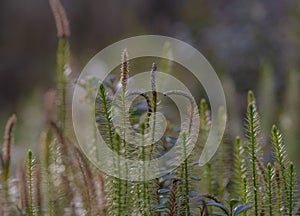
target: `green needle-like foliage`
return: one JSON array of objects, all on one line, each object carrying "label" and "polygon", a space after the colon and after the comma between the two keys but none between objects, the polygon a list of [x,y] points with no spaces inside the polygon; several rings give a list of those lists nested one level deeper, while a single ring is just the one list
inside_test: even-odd
[{"label": "green needle-like foliage", "polygon": [[103,130],[103,126],[107,126],[104,128],[107,128],[107,133],[104,133],[108,136],[106,138],[108,142],[108,143],[113,150],[115,149],[114,140],[114,132],[112,123],[111,110],[110,112],[111,106],[111,104],[108,93],[107,93],[103,84],[100,84],[99,86],[98,97],[97,97],[99,100],[97,104],[100,107],[96,107],[96,117],[104,116],[104,121],[100,122],[98,122],[102,127],[99,127],[99,130]]},{"label": "green needle-like foliage", "polygon": [[[210,129],[210,116],[207,103],[205,99],[202,99],[200,103],[200,133],[202,144],[203,145],[205,145]],[[205,176],[204,181],[205,179],[206,187],[206,192],[209,194],[213,194],[213,187],[212,170],[212,166],[210,162],[209,161],[206,165]]]},{"label": "green needle-like foliage", "polygon": [[272,128],[272,136],[274,151],[275,155],[275,159],[279,166],[280,172],[280,178],[281,178],[283,182],[283,188],[282,192],[284,196],[284,200],[285,210],[284,210],[285,212],[287,208],[286,204],[288,203],[288,196],[289,196],[288,192],[288,188],[287,169],[288,165],[286,151],[285,147],[283,143],[283,139],[281,134],[280,132],[275,125]]},{"label": "green needle-like foliage", "polygon": [[273,190],[274,184],[273,186],[274,176],[274,172],[271,164],[269,162],[267,165],[267,192],[268,202],[267,200],[268,204],[268,212],[269,216],[273,216],[274,215],[273,212]]},{"label": "green needle-like foliage", "polygon": [[33,200],[33,177],[34,161],[32,157],[32,153],[30,149],[28,152],[27,168],[28,170],[27,176],[28,174],[28,179],[29,203],[29,207],[27,213],[30,216],[34,216],[35,214]]},{"label": "green needle-like foliage", "polygon": [[185,202],[185,215],[188,216],[191,214],[190,207],[190,198],[189,196],[190,192],[189,177],[188,162],[187,149],[188,141],[187,136],[185,132],[183,132],[182,138],[183,152],[183,156],[185,159],[183,163],[183,168],[184,182],[185,188],[184,186]]},{"label": "green needle-like foliage", "polygon": [[[229,153],[227,144],[224,139],[222,139],[220,144],[218,158],[218,168],[214,174],[214,176],[219,176],[218,179],[218,197],[223,198],[224,196],[227,178],[226,176],[227,170],[225,164],[227,162],[228,158],[226,157]],[[224,125],[226,120],[226,115],[223,108],[221,107],[219,110],[218,116],[219,120],[220,127],[221,129]]]},{"label": "green needle-like foliage", "polygon": [[296,178],[295,173],[294,166],[293,162],[290,162],[288,168],[288,187],[289,185],[288,192],[288,215],[291,216],[293,215],[293,213],[295,205],[296,199],[295,201],[295,196]]},{"label": "green needle-like foliage", "polygon": [[66,126],[66,121],[67,117],[66,114],[67,94],[67,89],[68,79],[67,74],[69,73],[68,70],[70,70],[69,65],[68,67],[69,55],[69,44],[67,38],[62,37],[64,38],[59,38],[58,44],[57,59],[57,72],[58,86],[57,86],[59,97],[58,111],[59,111],[58,115],[62,129],[65,130]]},{"label": "green needle-like foliage", "polygon": [[258,137],[260,129],[259,117],[258,114],[255,101],[253,92],[249,90],[248,97],[247,119],[247,134],[249,141],[250,157],[252,165],[251,169],[253,193],[254,215],[258,216],[259,212],[259,195],[258,176],[258,167],[256,158],[258,157],[259,149],[260,147],[258,143]]},{"label": "green needle-like foliage", "polygon": [[233,195],[238,196],[240,195],[242,202],[245,203],[247,202],[248,193],[247,186],[245,186],[247,179],[246,180],[247,172],[247,168],[245,151],[245,147],[242,145],[240,137],[236,137],[235,148],[236,146],[236,151],[235,156],[236,154],[235,163],[235,181],[237,182],[233,182],[236,184],[235,194]]},{"label": "green needle-like foliage", "polygon": [[281,178],[279,165],[275,162],[274,165],[274,175],[276,195],[276,211],[278,216],[283,215],[283,209],[284,211],[283,203],[282,186],[282,180]]}]

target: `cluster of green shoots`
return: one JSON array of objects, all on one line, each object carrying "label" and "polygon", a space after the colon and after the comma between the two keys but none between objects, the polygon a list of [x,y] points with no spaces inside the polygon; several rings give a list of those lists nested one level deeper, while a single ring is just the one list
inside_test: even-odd
[{"label": "cluster of green shoots", "polygon": [[[190,129],[181,134],[181,154],[185,158],[181,165],[166,175],[150,180],[146,179],[147,165],[139,174],[139,181],[131,181],[118,178],[123,157],[145,161],[160,157],[171,149],[178,138],[178,128],[171,124],[167,126],[167,131],[161,140],[156,143],[153,137],[151,145],[134,146],[126,141],[126,133],[117,133],[113,125],[112,108],[112,98],[120,80],[122,92],[119,104],[124,119],[129,119],[138,133],[145,134],[151,129],[150,133],[154,137],[156,121],[156,113],[160,107],[160,100],[169,94],[175,94],[189,98],[183,92],[177,91],[158,94],[155,88],[155,77],[156,65],[152,64],[151,75],[152,92],[148,93],[137,90],[130,92],[126,90],[129,77],[129,63],[127,51],[123,51],[122,55],[120,79],[112,76],[98,85],[94,78],[76,83],[86,90],[87,98],[83,103],[89,103],[95,110],[98,129],[108,145],[119,156],[113,161],[116,177],[106,175],[92,165],[75,142],[68,126],[67,103],[67,96],[71,82],[69,76],[69,46],[68,39],[70,32],[64,9],[58,0],[50,0],[58,31],[57,72],[57,88],[46,95],[45,122],[40,144],[41,148],[37,157],[29,149],[26,161],[21,161],[17,170],[11,170],[11,151],[13,143],[13,129],[16,123],[15,114],[8,120],[5,132],[3,148],[0,154],[0,215],[26,215],[30,216],[45,215],[53,216],[62,215],[77,215],[126,216],[135,215],[186,216],[195,215],[204,216],[215,215],[226,216],[245,215],[292,216],[300,213],[297,201],[295,169],[293,163],[288,160],[282,136],[278,128],[273,125],[271,133],[274,158],[266,164],[263,157],[259,117],[253,92],[248,92],[248,104],[246,118],[246,137],[236,137],[235,143],[230,141],[222,140],[219,150],[213,159],[204,166],[200,167],[197,162],[199,153],[204,146],[210,130],[211,122],[209,106],[203,98],[199,105],[200,128],[199,137],[192,155],[186,155],[191,137]],[[137,98],[127,114],[125,98],[133,93]],[[98,92],[95,102],[90,93],[96,88]],[[225,117],[225,113],[220,109],[220,123]],[[145,143],[144,135],[140,141]]]}]

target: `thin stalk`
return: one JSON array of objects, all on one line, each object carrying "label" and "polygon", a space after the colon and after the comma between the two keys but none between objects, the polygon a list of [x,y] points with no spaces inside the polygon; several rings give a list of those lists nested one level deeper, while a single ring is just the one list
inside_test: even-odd
[{"label": "thin stalk", "polygon": [[[243,172],[242,155],[241,142],[240,137],[236,137],[236,143],[235,141],[236,151],[236,160],[235,162],[237,170],[237,174],[236,175],[238,179],[238,193],[242,193],[243,191]],[[244,204],[245,202],[245,200],[241,200],[243,201]]]},{"label": "thin stalk", "polygon": [[186,216],[190,216],[191,212],[190,211],[190,205],[189,188],[189,180],[188,163],[188,159],[186,146],[187,142],[187,138],[185,133],[184,132],[182,136],[183,146],[183,154],[185,159],[184,162],[184,172],[185,188],[186,208]]},{"label": "thin stalk", "polygon": [[63,37],[64,38],[59,38],[58,44],[57,57],[57,85],[59,96],[58,113],[58,117],[59,119],[62,132],[64,135],[64,133],[66,129],[66,114],[67,94],[67,89],[68,79],[66,74],[66,70],[68,70],[69,52],[69,44],[67,38]]},{"label": "thin stalk", "polygon": [[[155,141],[156,123],[157,106],[158,96],[156,86],[156,73],[157,67],[155,63],[152,64],[151,75],[151,80],[152,96],[151,101],[152,99],[151,109],[152,107],[152,116],[153,118],[152,123],[150,128],[151,130],[151,143],[149,155],[149,162],[153,159],[155,148],[156,150]],[[158,183],[158,179],[156,178],[153,182],[156,193],[156,199],[157,203],[155,204],[159,204],[160,202],[160,197],[158,193],[159,184]]]},{"label": "thin stalk", "polygon": [[269,216],[273,216],[273,181],[272,183],[273,179],[273,171],[272,166],[269,162],[267,165],[267,186],[268,208]]},{"label": "thin stalk", "polygon": [[118,154],[117,159],[118,172],[119,176],[117,179],[117,188],[118,186],[117,193],[117,206],[118,216],[122,216],[122,207],[123,209],[122,200],[122,190],[123,192],[122,181],[120,175],[121,170],[120,163],[121,162],[120,157],[121,146],[120,143],[121,143],[120,138],[121,137],[117,136],[117,149],[116,149]]},{"label": "thin stalk", "polygon": [[157,107],[157,103],[158,97],[157,99],[156,83],[156,79],[155,75],[156,71],[156,65],[154,62],[152,66],[151,77],[152,95],[152,108],[153,112],[152,113],[153,119],[151,127],[151,147],[149,155],[149,160],[151,160],[153,156],[153,152],[155,147],[154,139],[155,141],[155,135],[156,117]]},{"label": "thin stalk", "polygon": [[146,199],[148,198],[147,195],[147,190],[148,188],[146,182],[146,171],[147,173],[146,169],[147,169],[145,164],[146,156],[145,148],[144,143],[145,145],[145,139],[144,135],[145,131],[145,124],[142,124],[142,129],[141,127],[142,131],[141,130],[142,134],[142,151],[141,155],[142,153],[143,168],[142,173],[143,171],[142,178],[143,176],[142,183],[142,188],[143,186],[142,193],[142,198],[144,202],[147,201],[149,206],[150,206],[150,199]]},{"label": "thin stalk", "polygon": [[41,167],[40,165],[35,168],[35,202],[37,203],[35,203],[37,214],[38,216],[42,216],[43,212],[42,213],[43,203],[42,189],[42,185],[41,185],[43,180],[42,177]]},{"label": "thin stalk", "polygon": [[288,211],[288,215],[291,216],[293,215],[294,203],[294,194],[295,180],[294,165],[291,161],[289,164],[288,170],[289,174],[289,193],[288,204],[289,202]]},{"label": "thin stalk", "polygon": [[[243,186],[242,195],[242,199],[243,203],[247,203],[248,199],[249,192],[248,191],[248,182],[246,177],[245,176],[242,178],[243,182]],[[246,216],[249,214],[246,212],[242,215]]]},{"label": "thin stalk", "polygon": [[[226,150],[224,140],[222,139],[220,143],[220,147],[219,166],[219,172],[217,173],[219,182],[219,191],[218,189],[219,198],[221,198],[224,196],[225,188],[225,178],[226,180],[225,171],[225,162]],[[226,117],[225,116],[224,109],[219,108],[219,121],[220,127],[221,129],[223,125],[222,125]]]},{"label": "thin stalk", "polygon": [[46,184],[48,201],[47,202],[49,216],[53,216],[54,214],[54,209],[53,192],[53,188],[52,190],[53,185],[52,182],[53,184],[52,174],[50,168],[52,158],[51,157],[51,145],[53,136],[51,128],[48,126],[45,130],[44,135],[43,133],[42,139],[44,150],[44,167],[46,175]]},{"label": "thin stalk", "polygon": [[33,198],[33,164],[32,153],[30,149],[28,152],[28,159],[27,163],[28,173],[28,180],[29,196],[29,205],[28,214],[29,216],[33,216],[35,215],[34,211]]},{"label": "thin stalk", "polygon": [[276,193],[276,205],[277,215],[280,216],[282,215],[282,207],[283,209],[282,200],[282,193],[281,195],[282,188],[281,184],[282,182],[280,174],[280,170],[279,166],[275,161],[274,166],[274,173]]},{"label": "thin stalk", "polygon": [[[123,143],[122,148],[124,149],[124,153],[123,157],[127,158],[127,150],[126,133],[126,100],[126,90],[124,87],[122,90],[122,101],[123,119],[123,128],[122,145]],[[122,183],[124,189],[124,193],[127,194],[129,193],[129,184],[128,180],[123,180]],[[128,177],[128,166],[126,162],[125,167],[125,176]],[[124,207],[128,208],[127,207],[128,199],[125,198],[124,201]],[[119,163],[121,162],[120,160]]]},{"label": "thin stalk", "polygon": [[[204,145],[207,139],[210,125],[210,120],[208,116],[208,106],[205,99],[202,99],[200,103],[200,117],[201,123],[200,123],[202,138],[203,145]],[[209,161],[206,165],[205,174],[205,179],[207,191],[208,194],[212,194],[212,166],[210,162]],[[209,207],[210,209],[212,208],[210,207]]]},{"label": "thin stalk", "polygon": [[[127,49],[124,49],[122,53],[121,75],[120,82],[121,80],[122,88],[121,98],[122,108],[122,114],[123,126],[122,143],[122,147],[124,150],[123,157],[127,158],[128,154],[127,150],[126,133],[126,129],[127,125],[126,122],[127,118],[126,109],[126,89],[128,81],[129,75],[129,67],[128,54]],[[121,181],[124,191],[125,195],[129,193],[129,185],[127,180],[123,180],[125,181]],[[129,174],[128,171],[128,166],[129,165],[125,164],[125,175],[127,178]],[[128,204],[128,199],[124,198],[124,207],[129,208]],[[120,162],[121,161],[117,162],[120,163]]]}]

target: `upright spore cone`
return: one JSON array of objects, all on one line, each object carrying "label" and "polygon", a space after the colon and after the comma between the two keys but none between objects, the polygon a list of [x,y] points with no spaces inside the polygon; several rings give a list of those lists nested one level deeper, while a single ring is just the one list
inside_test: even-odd
[{"label": "upright spore cone", "polygon": [[17,120],[16,115],[12,115],[9,119],[6,125],[5,132],[5,134],[4,139],[5,139],[3,151],[3,160],[6,168],[9,169],[9,167],[11,156],[11,146],[13,142],[13,131],[14,125],[15,125]]},{"label": "upright spore cone", "polygon": [[155,77],[156,73],[157,67],[155,63],[152,64],[151,77],[151,83],[152,91],[155,92],[156,92],[156,75]]},{"label": "upright spore cone", "polygon": [[121,72],[121,78],[120,80],[123,87],[124,89],[127,85],[127,84],[129,76],[129,71],[128,54],[127,49],[124,49],[122,53],[122,57]]},{"label": "upright spore cone", "polygon": [[58,0],[49,0],[50,5],[55,19],[55,22],[57,30],[57,36],[60,38],[64,37],[68,37],[70,36],[70,32],[69,23],[67,18],[66,13],[60,1]]}]

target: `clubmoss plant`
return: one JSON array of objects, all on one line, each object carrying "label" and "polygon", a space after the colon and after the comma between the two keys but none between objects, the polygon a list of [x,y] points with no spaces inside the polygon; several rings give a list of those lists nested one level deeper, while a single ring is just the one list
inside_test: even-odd
[{"label": "clubmoss plant", "polygon": [[284,202],[285,204],[288,198],[288,189],[287,172],[288,162],[287,162],[285,146],[283,145],[283,141],[282,136],[276,126],[274,125],[272,128],[272,137],[275,155],[275,159],[279,166],[280,172],[280,177],[282,180],[283,184],[283,188],[282,192],[284,195]]},{"label": "clubmoss plant", "polygon": [[67,93],[68,76],[71,71],[69,64],[69,45],[68,38],[70,35],[69,21],[68,21],[66,13],[60,1],[58,0],[49,0],[50,5],[54,16],[57,32],[58,41],[57,58],[57,77],[58,101],[58,116],[63,132],[65,131],[66,123],[66,115]]},{"label": "clubmoss plant", "polygon": [[[194,114],[199,111],[194,101],[188,94],[178,90],[158,93],[156,87],[156,64],[152,65],[150,76],[151,92],[144,92],[138,89],[133,91],[127,89],[129,78],[129,67],[128,50],[122,52],[120,79],[110,76],[99,84],[95,78],[77,82],[87,93],[88,103],[94,108],[98,129],[107,144],[116,154],[112,159],[115,177],[106,175],[91,165],[68,131],[66,111],[67,107],[67,94],[69,83],[69,47],[68,38],[70,34],[68,21],[64,10],[59,0],[49,0],[56,21],[58,40],[57,63],[57,90],[51,91],[46,95],[45,124],[41,139],[41,156],[35,160],[31,151],[28,151],[27,160],[21,162],[17,171],[11,170],[11,148],[13,141],[13,128],[16,122],[16,117],[12,116],[7,123],[3,148],[0,154],[0,215],[45,215],[54,216],[58,215],[73,216],[89,215],[112,216],[146,216],[150,215],[167,216],[209,216],[213,215],[226,216],[250,215],[289,216],[298,214],[295,166],[288,160],[282,135],[275,125],[271,130],[274,160],[265,162],[261,149],[259,114],[253,92],[249,92],[248,97],[246,138],[236,137],[235,143],[229,139],[221,144],[220,153],[204,167],[197,167],[199,152],[203,147],[210,131],[211,118],[209,106],[204,98],[200,104],[200,135],[195,150],[188,155],[193,128]],[[161,141],[155,142],[156,126],[159,120],[157,113],[161,108],[160,101],[171,95],[182,96],[190,102],[190,110],[189,123],[183,127],[182,135],[178,136],[178,128],[176,124],[169,123]],[[148,161],[161,156],[170,150],[180,137],[180,149],[176,154],[185,158],[181,165],[170,173],[152,180],[146,179],[149,170]],[[119,104],[123,128],[127,126],[129,121],[141,135],[141,147],[131,145],[127,140],[132,134],[117,131],[112,113],[113,97],[118,87],[118,79],[121,84],[121,96],[115,100]],[[122,169],[122,157],[143,160],[143,169],[138,172],[138,181],[123,180],[119,177],[131,175]],[[161,70],[171,72],[170,62],[163,61]],[[136,97],[130,108],[126,102],[129,97]],[[171,55],[170,48],[166,46],[163,51],[165,56]],[[231,153],[224,146],[231,143],[235,153]],[[91,96],[94,89],[98,89],[96,101]],[[221,110],[219,122],[223,122],[225,114]],[[233,155],[234,160],[226,160]]]},{"label": "clubmoss plant", "polygon": [[[207,179],[218,182],[210,168],[211,175],[204,175],[204,182],[195,177],[192,171],[193,165],[193,156],[187,157],[177,171],[171,173],[156,180],[136,182],[127,181],[107,176],[105,184],[103,178],[98,178],[101,174],[92,168],[83,154],[77,147],[73,146],[55,122],[55,118],[50,118],[49,122],[50,128],[44,133],[42,141],[45,153],[44,164],[46,172],[37,175],[30,150],[28,154],[27,172],[22,169],[20,177],[24,182],[29,182],[21,187],[22,206],[18,206],[21,212],[25,212],[29,215],[44,215],[42,200],[48,200],[47,211],[50,216],[60,214],[68,209],[74,215],[80,215],[85,212],[91,215],[205,215],[221,214],[228,215],[250,214],[257,212],[266,215],[293,215],[295,207],[295,174],[293,164],[287,161],[285,149],[279,130],[274,126],[272,132],[275,159],[274,166],[270,163],[265,167],[258,149],[258,114],[256,110],[254,97],[251,91],[249,97],[248,114],[249,146],[237,136],[235,145],[236,149],[234,165],[237,173],[232,181],[236,186],[235,196],[240,199],[220,200],[211,194],[194,191],[193,185],[195,180],[200,187],[210,186],[205,191],[213,190],[213,184],[207,183]],[[124,147],[122,137],[118,136],[112,125],[111,108],[111,99],[105,82],[99,85],[99,92],[96,103],[100,105],[96,108],[96,116],[103,117],[98,122],[100,131],[105,132],[109,147],[121,155]],[[138,151],[127,147],[128,155],[138,156],[143,159],[153,156],[152,152],[161,152],[160,148],[151,146],[151,148],[142,148]],[[207,104],[202,100],[200,112],[206,135],[209,131],[209,112]],[[41,186],[34,186],[34,182],[39,181],[44,174],[47,181],[46,187],[48,192],[46,198],[42,197],[41,192],[35,195]],[[153,109],[153,93],[150,97],[139,91],[135,92],[145,100],[146,110],[152,115]],[[182,135],[183,153],[186,156],[189,139],[189,129]],[[78,177],[70,179],[62,173],[52,171],[51,167],[62,168],[69,174]],[[149,127],[146,117],[140,124],[142,134]],[[249,195],[250,188],[255,188],[265,195],[257,196]],[[57,147],[60,153],[58,159],[65,158],[59,163],[52,155]],[[185,97],[184,93],[173,91],[163,95],[177,94]],[[251,206],[247,202],[257,204],[257,210],[251,211]],[[131,195],[127,205],[124,199],[129,199],[126,190],[126,184]],[[60,195],[56,195],[50,192],[60,190],[65,191]],[[246,162],[247,152],[251,157],[251,163]],[[115,164],[117,173],[120,162],[117,158]],[[247,173],[247,169],[252,168],[255,167],[255,172]],[[158,195],[157,205],[152,199]],[[71,205],[75,200],[82,205]],[[77,161],[75,168],[71,160]],[[211,167],[216,167],[213,160]],[[141,180],[145,174],[141,172]],[[62,203],[57,204],[58,200]]]},{"label": "clubmoss plant", "polygon": [[251,168],[252,176],[253,196],[254,212],[254,216],[258,216],[259,212],[259,194],[258,177],[257,170],[258,172],[257,160],[256,160],[259,149],[258,139],[259,129],[260,131],[259,124],[259,119],[255,101],[254,97],[253,92],[250,91],[248,94],[248,98],[247,119],[248,128],[247,126],[248,133],[248,136],[250,144],[250,148],[251,150],[250,154],[252,166]]}]

